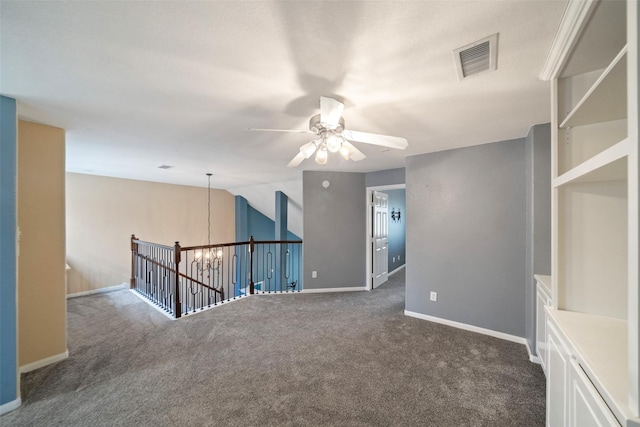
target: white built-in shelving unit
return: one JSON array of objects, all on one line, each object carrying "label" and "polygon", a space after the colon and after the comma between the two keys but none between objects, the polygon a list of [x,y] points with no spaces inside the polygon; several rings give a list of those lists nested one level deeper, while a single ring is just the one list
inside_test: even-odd
[{"label": "white built-in shelving unit", "polygon": [[547,353],[547,425],[617,425],[640,425],[640,369],[638,255],[638,1],[570,0],[540,78],[551,81],[552,103],[552,297],[547,312],[550,344]]}]

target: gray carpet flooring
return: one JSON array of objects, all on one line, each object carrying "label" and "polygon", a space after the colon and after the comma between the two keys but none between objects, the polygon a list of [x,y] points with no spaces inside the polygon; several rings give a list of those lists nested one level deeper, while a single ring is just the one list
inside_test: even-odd
[{"label": "gray carpet flooring", "polygon": [[21,376],[22,405],[19,409],[0,417],[0,426],[436,426],[543,426],[545,413],[545,378],[539,366],[529,362],[525,346],[404,316],[404,272],[399,272],[386,284],[371,292],[254,296],[173,322],[126,290],[68,300],[68,359]]}]

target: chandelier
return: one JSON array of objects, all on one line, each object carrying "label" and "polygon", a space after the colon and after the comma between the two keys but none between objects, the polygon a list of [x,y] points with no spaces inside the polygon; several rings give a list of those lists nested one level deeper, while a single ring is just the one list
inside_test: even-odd
[{"label": "chandelier", "polygon": [[195,258],[196,268],[202,277],[206,273],[209,279],[211,271],[219,270],[222,260],[222,248],[217,249],[211,248],[211,178],[212,174],[207,172],[208,182],[208,197],[207,212],[208,210],[207,221],[208,225],[207,232],[207,249],[204,251],[197,251],[195,254]]},{"label": "chandelier", "polygon": [[329,152],[334,153],[339,152],[345,160],[349,159],[352,151],[344,144],[345,140],[339,133],[334,130],[325,129],[320,133],[320,137],[303,145],[300,149],[300,151],[307,159],[316,152],[315,162],[321,165],[325,165],[327,162]]}]

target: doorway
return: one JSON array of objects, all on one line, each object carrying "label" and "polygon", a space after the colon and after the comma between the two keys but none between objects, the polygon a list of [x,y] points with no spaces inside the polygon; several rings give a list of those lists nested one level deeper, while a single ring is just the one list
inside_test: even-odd
[{"label": "doorway", "polygon": [[388,280],[388,196],[385,192],[373,191],[372,196],[372,226],[371,230],[372,240],[372,289],[376,288]]},{"label": "doorway", "polygon": [[[405,184],[397,184],[395,185],[368,187],[366,191],[367,214],[366,267],[366,289],[372,290],[386,282],[391,272],[388,270],[391,267],[389,254],[390,246],[389,224],[390,224],[390,213],[389,196],[384,192],[395,190],[405,190]],[[404,232],[402,238],[404,256]]]}]

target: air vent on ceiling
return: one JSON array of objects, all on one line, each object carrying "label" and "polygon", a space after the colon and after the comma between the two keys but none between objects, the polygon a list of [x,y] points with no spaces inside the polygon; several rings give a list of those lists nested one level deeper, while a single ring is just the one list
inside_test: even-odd
[{"label": "air vent on ceiling", "polygon": [[459,80],[462,80],[485,72],[497,70],[497,48],[498,34],[496,33],[483,39],[462,47],[458,49],[454,50],[454,57]]},{"label": "air vent on ceiling", "polygon": [[173,167],[174,166],[164,164],[159,166],[158,167],[158,168],[163,169],[169,169]]}]

